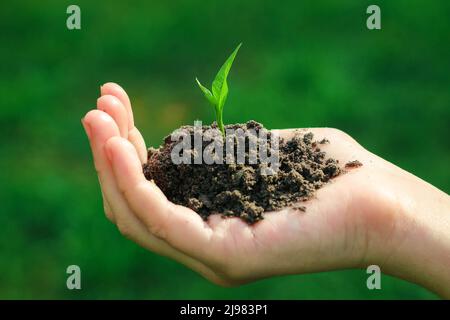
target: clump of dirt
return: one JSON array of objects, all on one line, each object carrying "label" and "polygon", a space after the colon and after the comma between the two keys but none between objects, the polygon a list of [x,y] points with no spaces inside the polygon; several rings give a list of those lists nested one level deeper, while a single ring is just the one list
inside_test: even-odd
[{"label": "clump of dirt", "polygon": [[[148,161],[143,167],[146,178],[154,181],[164,193],[170,201],[190,208],[198,213],[202,218],[207,219],[210,214],[219,213],[223,216],[232,216],[239,217],[250,225],[264,218],[262,213],[287,207],[291,207],[303,212],[306,208],[297,202],[310,199],[318,189],[342,172],[338,165],[338,161],[331,158],[327,158],[325,152],[320,150],[319,145],[329,143],[325,138],[319,142],[313,140],[313,134],[297,132],[293,138],[288,140],[279,139],[279,169],[273,174],[264,174],[267,164],[260,158],[260,154],[256,153],[257,163],[252,165],[249,160],[254,154],[249,153],[250,142],[262,142],[259,134],[261,130],[270,138],[272,134],[259,123],[252,121],[243,124],[227,125],[226,129],[241,129],[247,134],[245,140],[245,163],[241,164],[234,163],[212,164],[190,164],[175,164],[172,160],[171,153],[178,140],[173,141],[171,136],[165,137],[163,145],[156,149],[150,148],[148,152]],[[185,126],[180,128],[190,140],[194,142],[194,126]],[[231,139],[234,150],[238,150],[239,141],[237,137],[232,134],[225,139]],[[200,129],[206,136],[211,129],[217,129],[215,122],[210,126],[204,126]],[[199,153],[192,142],[192,148],[188,150],[192,160]],[[276,151],[270,140],[266,139],[269,155]],[[202,141],[202,151],[212,142]],[[223,155],[226,155],[226,143],[222,143]]]},{"label": "clump of dirt", "polygon": [[345,168],[349,168],[349,169],[353,168],[357,168],[362,166],[363,165],[360,161],[356,160],[352,160],[354,161],[350,161],[345,164]]}]

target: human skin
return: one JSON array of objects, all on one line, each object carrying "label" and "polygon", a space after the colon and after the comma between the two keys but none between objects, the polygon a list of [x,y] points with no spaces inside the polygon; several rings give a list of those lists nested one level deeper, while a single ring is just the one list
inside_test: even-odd
[{"label": "human skin", "polygon": [[[97,102],[97,108],[88,112],[82,121],[89,139],[102,192],[105,213],[109,220],[116,224],[122,234],[150,251],[169,257],[196,271],[214,283],[225,286],[233,286],[276,275],[308,273],[351,268],[364,268],[375,263],[385,273],[419,284],[445,298],[450,298],[450,197],[430,184],[369,152],[348,135],[340,130],[329,128],[297,129],[313,133],[316,139],[326,138],[331,142],[320,147],[323,151],[343,164],[355,159],[364,165],[349,170],[318,190],[314,198],[302,203],[307,210],[303,213],[290,209],[267,213],[262,221],[250,226],[238,218],[222,218],[214,214],[206,221],[190,209],[170,202],[154,183],[145,179],[142,168],[147,158],[147,149],[141,134],[135,126],[130,101],[125,91],[118,84],[108,83],[101,87],[101,95]],[[296,129],[276,130],[285,139],[293,135]]]}]

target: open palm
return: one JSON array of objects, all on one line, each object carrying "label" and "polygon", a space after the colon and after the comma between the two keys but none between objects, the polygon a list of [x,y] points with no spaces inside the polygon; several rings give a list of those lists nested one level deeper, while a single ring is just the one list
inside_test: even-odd
[{"label": "open palm", "polygon": [[[289,209],[265,214],[263,220],[250,226],[238,218],[223,218],[214,214],[206,221],[189,208],[177,205],[169,201],[155,184],[145,179],[142,168],[147,159],[147,151],[143,138],[135,126],[130,101],[124,90],[116,84],[109,83],[102,86],[96,109],[89,112],[82,121],[90,141],[95,165],[101,186],[106,216],[115,223],[122,234],[149,250],[181,262],[215,283],[223,285],[234,285],[273,275],[312,272],[362,266],[377,258],[378,250],[383,244],[377,234],[386,235],[386,226],[394,224],[391,207],[389,186],[384,183],[387,176],[398,174],[398,168],[367,151],[345,133],[336,129],[326,128],[299,129],[314,133],[316,139],[326,138],[331,142],[322,147],[328,156],[339,160],[342,165],[356,159],[363,163],[362,167],[348,170],[317,191],[316,197],[301,204],[306,206],[306,212]],[[282,137],[288,137],[294,133],[293,129],[278,131]]]}]

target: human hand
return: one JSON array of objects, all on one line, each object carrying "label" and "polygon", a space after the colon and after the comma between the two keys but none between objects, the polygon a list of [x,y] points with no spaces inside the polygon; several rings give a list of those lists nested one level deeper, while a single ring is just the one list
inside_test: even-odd
[{"label": "human hand", "polygon": [[[415,254],[430,258],[443,253],[448,267],[450,247],[448,204],[448,196],[425,182],[367,151],[348,135],[337,129],[325,128],[306,129],[318,139],[326,138],[331,142],[320,147],[328,155],[343,164],[356,159],[363,163],[362,167],[349,170],[318,190],[314,198],[301,204],[307,208],[305,213],[287,209],[271,213],[265,213],[264,220],[250,226],[237,218],[222,218],[214,214],[206,221],[190,209],[170,202],[155,184],[145,179],[141,165],[147,161],[147,150],[142,136],[135,127],[130,101],[124,90],[116,84],[108,83],[101,87],[101,96],[97,102],[97,110],[89,111],[82,121],[88,135],[102,191],[106,216],[115,223],[122,234],[149,250],[176,260],[201,274],[212,282],[222,285],[235,285],[274,275],[314,272],[346,268],[365,267],[371,264],[377,264],[386,272],[415,281],[443,294],[449,294],[434,281],[413,278],[420,268],[426,268],[443,278],[442,269],[414,262],[411,256]],[[425,243],[432,244],[437,234],[443,241],[435,251],[426,249]],[[425,205],[431,213],[423,220],[413,215]],[[281,137],[287,138],[294,134],[294,130],[277,130]],[[433,222],[433,217],[447,223],[447,230]],[[447,208],[447,216],[442,214],[443,208]],[[426,204],[415,199],[427,199]],[[417,238],[416,231],[425,236]],[[421,245],[423,250],[416,251]],[[407,266],[412,260],[413,266]]]}]

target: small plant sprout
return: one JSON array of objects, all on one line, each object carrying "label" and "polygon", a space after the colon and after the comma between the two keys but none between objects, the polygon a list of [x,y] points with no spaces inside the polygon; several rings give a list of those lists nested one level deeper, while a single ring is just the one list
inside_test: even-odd
[{"label": "small plant sprout", "polygon": [[225,135],[223,120],[223,108],[226,101],[228,95],[228,91],[227,78],[232,65],[236,55],[238,51],[242,44],[241,42],[237,47],[224,63],[218,72],[212,84],[212,92],[207,88],[202,85],[196,77],[196,81],[198,85],[202,91],[209,102],[214,106],[217,120],[217,124],[224,137]]}]

